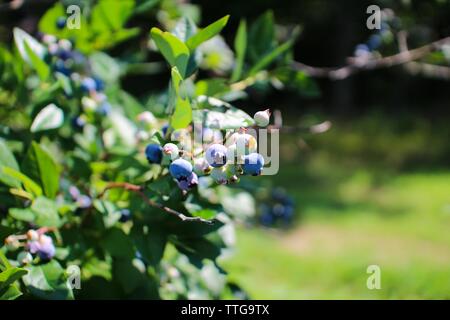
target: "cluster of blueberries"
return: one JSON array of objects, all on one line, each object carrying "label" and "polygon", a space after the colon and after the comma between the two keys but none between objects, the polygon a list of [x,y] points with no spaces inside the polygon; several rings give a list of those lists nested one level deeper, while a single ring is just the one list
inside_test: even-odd
[{"label": "cluster of blueberries", "polygon": [[[238,131],[232,134],[225,144],[219,143],[218,139],[213,139],[213,142],[205,146],[205,151],[201,150],[198,155],[193,155],[186,152],[173,143],[168,143],[163,146],[154,143],[146,145],[145,152],[147,160],[152,164],[161,164],[166,157],[169,161],[169,173],[176,181],[180,189],[187,192],[198,184],[198,175],[208,175],[219,184],[226,184],[238,182],[240,175],[248,175],[257,176],[262,173],[264,165],[264,158],[261,154],[257,153],[257,140],[251,135],[246,133],[244,128]],[[202,137],[214,135],[214,132],[208,128],[204,128],[202,132]]]},{"label": "cluster of blueberries", "polygon": [[[8,236],[5,240],[5,244],[8,249],[12,251],[16,250],[20,247],[24,247],[25,250],[18,254],[17,259],[21,264],[30,264],[33,260],[33,255],[37,256],[42,260],[47,261],[53,258],[56,252],[56,250],[51,237],[45,234],[44,228],[36,230],[31,229],[24,235],[12,235]],[[24,239],[24,242],[19,241]]]},{"label": "cluster of blueberries", "polygon": [[265,226],[274,226],[280,223],[284,225],[289,225],[292,221],[295,210],[294,203],[293,199],[287,194],[285,190],[280,188],[275,188],[271,193],[270,199],[265,203],[262,204],[260,208],[261,213],[260,218],[260,222]]},{"label": "cluster of blueberries", "polygon": [[[107,115],[111,110],[111,106],[104,92],[104,84],[102,80],[96,77],[91,76],[86,57],[81,53],[73,48],[73,43],[67,39],[61,39],[49,34],[40,34],[39,38],[47,49],[47,53],[45,60],[51,67],[53,71],[69,78],[72,83],[72,87],[80,94],[82,110],[79,114],[72,119],[73,128],[79,129],[83,128],[86,123],[97,114],[101,116]],[[59,17],[56,23],[58,28],[65,28],[65,17]]]}]

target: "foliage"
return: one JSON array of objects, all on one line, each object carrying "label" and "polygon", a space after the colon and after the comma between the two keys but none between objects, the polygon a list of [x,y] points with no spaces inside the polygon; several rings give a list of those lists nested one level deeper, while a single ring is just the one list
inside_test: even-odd
[{"label": "foliage", "polygon": [[[0,46],[0,105],[10,111],[1,113],[0,142],[0,238],[5,239],[5,244],[0,250],[0,298],[11,299],[21,296],[48,299],[99,298],[219,298],[236,296],[239,287],[229,281],[218,260],[234,242],[234,219],[243,219],[254,211],[252,196],[241,187],[219,185],[209,177],[199,177],[197,188],[185,188],[169,174],[170,157],[163,157],[161,163],[154,163],[144,148],[149,144],[164,145],[174,141],[181,150],[181,157],[194,162],[193,152],[179,139],[194,129],[194,124],[199,122],[204,130],[236,129],[253,126],[254,121],[246,112],[231,105],[235,100],[247,98],[246,88],[260,82],[270,84],[290,61],[290,50],[298,32],[293,29],[288,39],[279,40],[274,33],[275,24],[270,12],[250,25],[242,21],[235,37],[236,64],[233,53],[219,33],[228,22],[228,15],[199,30],[190,15],[183,17],[179,13],[184,11],[169,1],[123,1],[101,0],[95,6],[85,7],[80,30],[71,30],[59,21],[66,16],[64,2],[58,3],[44,14],[39,24],[41,34],[35,37],[18,28],[14,30],[15,47]],[[144,14],[160,17],[161,29],[154,27],[146,37],[148,48],[143,52],[134,47],[137,56],[146,57],[149,51],[159,51],[171,69],[171,80],[167,90],[159,93],[149,88],[153,98],[164,111],[159,113],[122,89],[120,80],[128,71],[146,64],[145,58],[130,60],[114,56],[105,50],[139,35],[140,29],[125,27],[131,17]],[[67,267],[76,265],[81,269],[81,291],[67,285],[73,275]],[[229,205],[236,198],[247,199],[248,206],[241,208]]]}]

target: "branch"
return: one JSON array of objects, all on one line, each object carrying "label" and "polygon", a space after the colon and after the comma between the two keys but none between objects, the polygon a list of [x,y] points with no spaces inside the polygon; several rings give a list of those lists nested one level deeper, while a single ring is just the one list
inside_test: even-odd
[{"label": "branch", "polygon": [[113,182],[108,184],[105,188],[98,196],[98,198],[102,198],[108,190],[113,189],[123,189],[138,194],[145,202],[151,206],[158,208],[178,218],[183,221],[188,222],[200,222],[208,224],[214,224],[216,221],[216,219],[205,219],[198,217],[189,217],[177,211],[152,200],[147,197],[142,190],[144,187],[124,182]]},{"label": "branch", "polygon": [[[420,73],[421,73],[428,77],[449,80],[450,78],[450,68],[446,66],[432,64],[420,62],[409,62],[404,65],[405,70],[414,75]],[[400,31],[397,35],[397,40],[400,52],[408,51],[407,36],[407,31]]]},{"label": "branch", "polygon": [[369,59],[359,58],[355,58],[353,57],[348,59],[348,64],[342,67],[332,68],[315,67],[304,64],[303,63],[294,61],[292,64],[292,69],[299,71],[303,71],[311,77],[326,78],[333,80],[341,80],[361,71],[371,70],[385,68],[400,65],[417,60],[438,49],[444,45],[450,43],[450,37],[446,37],[415,49],[402,51],[394,55],[385,57]]}]

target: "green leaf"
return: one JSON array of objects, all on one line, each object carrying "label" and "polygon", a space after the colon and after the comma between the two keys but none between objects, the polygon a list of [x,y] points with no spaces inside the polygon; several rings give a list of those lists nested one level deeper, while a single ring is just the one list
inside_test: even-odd
[{"label": "green leaf", "polygon": [[41,131],[59,128],[63,124],[64,120],[64,114],[62,110],[52,103],[43,108],[37,115],[33,121],[30,130],[33,133]]},{"label": "green leaf", "polygon": [[19,167],[15,158],[13,154],[10,150],[6,143],[2,140],[0,140],[0,181],[11,187],[20,187],[20,181],[8,175],[3,173],[2,167],[9,167],[15,170],[19,170]]},{"label": "green leaf", "polygon": [[55,260],[52,260],[45,264],[37,266],[32,266],[28,267],[29,273],[23,277],[24,283],[32,294],[40,298],[56,300],[73,299],[73,293],[71,288],[67,285],[64,268]]},{"label": "green leaf", "polygon": [[180,75],[185,76],[190,54],[187,46],[180,40],[174,35],[168,32],[164,32],[157,28],[151,28],[151,38],[155,41],[156,45],[164,57],[172,67],[176,67],[179,71]]},{"label": "green leaf", "polygon": [[120,283],[126,294],[130,294],[137,288],[141,286],[145,283],[145,274],[141,273],[141,271],[136,268],[132,260],[126,259],[118,259],[114,261],[113,268],[114,279]]},{"label": "green leaf", "polygon": [[27,176],[24,174],[18,171],[8,167],[2,167],[2,172],[7,175],[20,181],[23,185],[25,189],[25,190],[31,193],[35,196],[39,196],[42,195],[42,188],[35,182]]},{"label": "green leaf", "polygon": [[229,15],[227,15],[222,18],[209,25],[191,37],[185,42],[187,46],[191,52],[196,48],[202,43],[210,39],[219,33],[220,33],[227,23],[229,18]]},{"label": "green leaf", "polygon": [[151,264],[155,266],[158,265],[163,256],[165,248],[167,241],[167,235],[164,231],[156,229],[156,228],[148,230],[148,233],[144,234],[142,230],[141,232],[138,227],[134,227],[131,234],[137,249],[143,257],[144,261]]},{"label": "green leaf", "polygon": [[279,46],[269,53],[267,54],[263,57],[253,66],[249,72],[249,76],[255,75],[256,73],[270,65],[275,59],[290,49],[294,43],[295,39],[291,39]]},{"label": "green leaf", "polygon": [[54,161],[52,156],[37,143],[33,141],[28,151],[22,167],[23,171],[34,180],[38,181],[44,191],[44,194],[49,198],[54,198],[59,188],[59,168]]},{"label": "green leaf", "polygon": [[34,200],[32,204],[31,209],[35,214],[35,222],[38,226],[57,227],[61,227],[61,220],[58,213],[57,207],[55,202],[45,197],[41,196]]},{"label": "green leaf", "polygon": [[38,56],[33,50],[27,42],[24,42],[24,47],[29,59],[32,66],[36,71],[38,75],[41,80],[45,80],[49,77],[50,73],[50,69],[49,65]]},{"label": "green leaf", "polygon": [[21,296],[23,294],[20,290],[20,288],[18,284],[13,284],[4,289],[5,290],[0,290],[0,300],[14,300]]},{"label": "green leaf", "polygon": [[17,220],[29,222],[31,222],[35,219],[35,215],[33,211],[29,209],[11,208],[10,208],[8,212],[10,216]]},{"label": "green leaf", "polygon": [[20,28],[14,28],[13,32],[15,43],[20,54],[23,60],[32,66],[33,64],[32,58],[29,55],[26,48],[26,44],[29,48],[28,52],[29,51],[33,52],[33,56],[34,55],[41,60],[43,60],[45,55],[46,50],[43,45],[42,45],[34,38]]},{"label": "green leaf", "polygon": [[175,101],[175,110],[171,118],[170,123],[172,128],[177,129],[186,128],[190,124],[192,120],[192,110],[188,97],[184,98],[181,96],[180,87],[183,79],[182,78],[176,67],[172,68],[172,86],[174,90],[176,98]]},{"label": "green leaf", "polygon": [[248,127],[254,124],[254,121],[252,117],[243,111],[233,107],[229,107],[225,112],[221,112],[212,110],[205,112],[202,110],[195,110],[193,114],[194,122],[197,123],[202,123],[204,126],[215,129],[237,129],[243,127]]},{"label": "green leaf", "polygon": [[121,30],[123,26],[130,16],[132,15],[135,3],[135,0],[123,0],[119,1],[115,0],[101,0],[92,8],[92,16],[91,20],[93,29],[98,32],[109,31],[114,31]]},{"label": "green leaf", "polygon": [[116,60],[107,54],[102,52],[94,52],[90,57],[90,63],[92,70],[93,74],[104,81],[108,83],[113,83],[118,81],[121,74],[121,70],[120,66],[116,61]]},{"label": "green leaf", "polygon": [[129,237],[119,228],[111,228],[106,234],[101,243],[105,250],[110,253],[114,257],[118,257],[123,258],[130,259],[134,257],[134,253],[133,244]]},{"label": "green leaf", "polygon": [[272,11],[268,11],[261,15],[251,26],[249,31],[248,48],[248,55],[252,62],[257,62],[264,55],[273,50],[275,43],[275,29],[273,13]]},{"label": "green leaf", "polygon": [[19,279],[26,274],[27,274],[27,270],[21,268],[13,267],[12,268],[8,268],[4,271],[0,273],[0,290],[5,288],[13,283],[17,280]]},{"label": "green leaf", "polygon": [[232,74],[231,81],[232,82],[239,80],[242,74],[244,62],[247,46],[247,26],[245,20],[241,20],[237,33],[235,38],[234,45],[236,52],[236,64]]},{"label": "green leaf", "polygon": [[0,266],[1,267],[0,270],[2,270],[12,268],[12,266],[7,258],[4,254],[2,250],[0,250]]}]

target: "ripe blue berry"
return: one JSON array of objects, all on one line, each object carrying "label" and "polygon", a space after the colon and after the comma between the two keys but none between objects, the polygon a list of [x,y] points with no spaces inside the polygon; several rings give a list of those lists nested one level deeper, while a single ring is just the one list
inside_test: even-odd
[{"label": "ripe blue berry", "polygon": [[120,212],[121,215],[119,221],[123,223],[128,221],[130,220],[132,215],[130,210],[128,209],[124,209],[120,210]]},{"label": "ripe blue berry", "polygon": [[187,179],[191,176],[193,169],[192,164],[186,160],[181,158],[172,162],[170,166],[169,167],[169,171],[172,177],[178,180]]},{"label": "ripe blue berry", "polygon": [[249,174],[255,176],[260,175],[263,169],[264,164],[264,160],[263,156],[257,153],[252,153],[244,157],[244,163],[242,166],[243,170],[245,174]]},{"label": "ripe blue berry", "polygon": [[145,153],[148,161],[151,163],[161,163],[162,157],[163,155],[162,148],[160,145],[156,144],[150,144],[146,146]]},{"label": "ripe blue berry", "polygon": [[161,129],[161,130],[163,134],[163,136],[166,136],[169,126],[168,124],[164,124]]},{"label": "ripe blue berry", "polygon": [[89,77],[85,77],[81,82],[81,89],[86,92],[95,91],[97,87],[97,85],[94,79]]},{"label": "ripe blue berry", "polygon": [[84,117],[80,116],[76,117],[75,116],[72,120],[72,124],[75,129],[82,129],[86,123],[86,121]]},{"label": "ripe blue berry", "polygon": [[60,18],[59,16],[56,22],[56,27],[59,29],[64,29],[66,25],[66,18],[61,16]]},{"label": "ripe blue berry", "polygon": [[206,151],[206,159],[209,164],[213,167],[220,167],[226,164],[227,160],[227,149],[224,145],[218,144],[212,144]]},{"label": "ripe blue berry", "polygon": [[104,116],[108,115],[109,114],[111,110],[111,106],[109,102],[106,101],[102,103],[101,104],[97,110],[98,113]]}]

